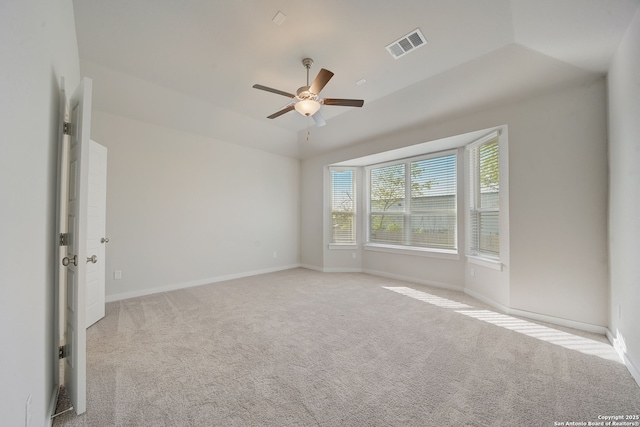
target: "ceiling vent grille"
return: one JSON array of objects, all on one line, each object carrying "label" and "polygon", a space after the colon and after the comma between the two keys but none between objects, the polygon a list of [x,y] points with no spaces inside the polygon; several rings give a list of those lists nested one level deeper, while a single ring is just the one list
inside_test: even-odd
[{"label": "ceiling vent grille", "polygon": [[412,32],[406,35],[385,47],[394,59],[397,59],[418,48],[425,45],[427,43],[426,39],[419,29],[417,29]]}]

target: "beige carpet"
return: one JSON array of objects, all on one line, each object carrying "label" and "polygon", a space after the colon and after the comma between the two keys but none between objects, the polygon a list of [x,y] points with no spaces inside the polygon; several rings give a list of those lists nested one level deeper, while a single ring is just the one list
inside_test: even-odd
[{"label": "beige carpet", "polygon": [[291,270],[126,300],[107,304],[107,316],[88,330],[88,411],[80,417],[68,412],[55,419],[54,426],[501,426],[555,426],[569,422],[596,422],[600,416],[640,414],[640,389],[604,337],[497,314],[487,306],[464,294],[361,274],[329,274],[300,269]]}]

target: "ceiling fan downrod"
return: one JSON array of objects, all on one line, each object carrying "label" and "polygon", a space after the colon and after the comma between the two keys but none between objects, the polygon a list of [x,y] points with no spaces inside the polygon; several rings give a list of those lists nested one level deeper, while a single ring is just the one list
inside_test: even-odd
[{"label": "ceiling fan downrod", "polygon": [[314,61],[310,58],[304,58],[302,61],[303,66],[306,68],[306,86],[309,86],[309,71]]}]

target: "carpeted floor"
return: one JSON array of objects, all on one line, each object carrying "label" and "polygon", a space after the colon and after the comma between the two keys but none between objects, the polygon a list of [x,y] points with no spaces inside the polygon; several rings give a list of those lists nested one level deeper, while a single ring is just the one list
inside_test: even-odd
[{"label": "carpeted floor", "polygon": [[557,426],[569,422],[597,422],[600,416],[640,414],[640,389],[604,337],[502,315],[465,294],[362,274],[329,274],[300,269],[286,271],[109,303],[106,317],[87,330],[88,409],[84,415],[64,414],[55,419],[54,426],[427,426]]}]

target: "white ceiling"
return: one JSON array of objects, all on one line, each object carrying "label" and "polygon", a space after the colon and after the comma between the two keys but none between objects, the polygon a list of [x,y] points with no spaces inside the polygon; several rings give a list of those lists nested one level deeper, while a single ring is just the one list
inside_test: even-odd
[{"label": "white ceiling", "polygon": [[[613,53],[640,3],[634,0],[327,0],[73,0],[82,73],[94,78],[94,107],[104,111],[289,156],[302,158],[362,141],[399,128],[549,90],[562,85],[586,82],[606,72]],[[293,93],[305,83],[306,73],[300,61],[306,57],[314,58],[311,80],[321,67],[336,73],[321,94],[325,97],[365,99],[364,108],[324,106],[321,111],[328,125],[320,128],[294,111],[272,120],[265,117],[285,106],[289,98],[251,88],[256,83]],[[389,55],[385,46],[419,27],[429,44],[396,60]],[[288,17],[280,27],[271,21],[279,10]],[[360,78],[367,83],[355,85]]]}]

